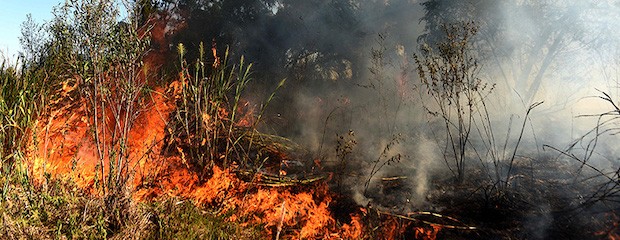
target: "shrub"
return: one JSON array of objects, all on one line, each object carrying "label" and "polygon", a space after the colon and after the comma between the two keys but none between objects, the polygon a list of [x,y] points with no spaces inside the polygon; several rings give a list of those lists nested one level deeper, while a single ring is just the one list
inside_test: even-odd
[{"label": "shrub", "polygon": [[421,53],[414,56],[423,91],[432,99],[431,103],[424,106],[428,113],[441,119],[445,144],[443,155],[446,164],[455,176],[458,182],[462,182],[465,176],[465,156],[473,128],[477,112],[481,110],[486,95],[492,91],[493,86],[482,81],[478,76],[479,66],[470,44],[471,37],[477,33],[477,27],[472,23],[461,23],[444,26],[445,41],[438,43],[435,47],[427,44],[421,44]]}]

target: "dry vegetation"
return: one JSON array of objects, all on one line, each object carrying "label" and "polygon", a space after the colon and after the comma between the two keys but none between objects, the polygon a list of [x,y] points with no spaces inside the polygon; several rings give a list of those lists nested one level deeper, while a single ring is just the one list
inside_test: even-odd
[{"label": "dry vegetation", "polygon": [[243,57],[236,63],[229,59],[228,49],[220,53],[214,42],[210,49],[200,43],[196,60],[188,60],[186,54],[189,50],[179,43],[176,49],[177,62],[161,63],[168,52],[149,49],[151,45],[165,45],[165,20],[155,13],[145,20],[138,5],[126,5],[128,18],[120,21],[117,6],[111,1],[69,1],[55,11],[55,18],[47,28],[50,39],[27,39],[28,54],[17,67],[2,64],[2,156],[2,229],[0,234],[3,238],[136,239],[238,239],[312,237],[361,234],[360,224],[351,226],[335,222],[328,208],[331,197],[323,175],[300,177],[287,177],[284,169],[288,151],[295,146],[289,140],[258,132],[257,126],[268,104],[285,81],[280,81],[268,98],[257,109],[241,98],[250,79],[252,64],[245,63]]},{"label": "dry vegetation", "polygon": [[[217,45],[216,39],[207,46],[201,42],[195,50],[181,44],[170,45],[171,33],[187,27],[147,1],[127,1],[124,15],[113,1],[71,0],[57,8],[49,25],[40,26],[30,20],[24,24],[24,55],[17,64],[3,62],[0,68],[0,239],[411,239],[475,239],[569,237],[618,237],[617,220],[612,210],[617,209],[620,170],[609,172],[589,163],[600,138],[606,134],[616,134],[619,109],[609,95],[603,93],[601,98],[612,105],[612,111],[600,115],[597,127],[565,150],[550,146],[560,157],[533,160],[517,154],[530,114],[540,103],[529,105],[516,139],[497,139],[486,102],[494,87],[478,78],[478,64],[470,40],[478,31],[474,23],[444,25],[446,40],[436,45],[421,44],[421,53],[413,57],[421,83],[417,85],[429,100],[423,107],[438,123],[433,129],[443,150],[440,154],[451,177],[433,177],[426,201],[437,206],[437,212],[421,211],[400,212],[381,204],[360,206],[352,200],[346,180],[358,164],[360,140],[352,130],[335,138],[335,167],[322,167],[323,154],[310,165],[302,165],[300,158],[311,158],[305,150],[288,139],[260,131],[267,107],[285,84],[285,80],[277,81],[265,98],[254,104],[245,98],[253,79],[253,65],[243,58],[231,59],[233,49]],[[370,165],[369,176],[362,176],[365,194],[372,182],[387,165],[397,165],[407,156],[391,151],[404,140],[396,133]],[[404,188],[406,176],[380,178],[383,194]],[[588,222],[572,215],[590,207],[604,210],[608,217]],[[580,183],[596,180],[599,188],[586,192],[585,199],[563,199],[567,195],[580,196],[585,193]],[[557,161],[561,156],[574,160],[584,175],[574,174],[574,169]],[[551,228],[552,232],[539,235],[521,232],[536,227]],[[544,209],[534,203],[552,198]],[[544,218],[550,215],[562,219],[550,223]],[[378,63],[371,71],[379,75],[382,70]],[[39,30],[46,31],[47,37],[36,35]],[[611,207],[599,208],[608,202]]]}]

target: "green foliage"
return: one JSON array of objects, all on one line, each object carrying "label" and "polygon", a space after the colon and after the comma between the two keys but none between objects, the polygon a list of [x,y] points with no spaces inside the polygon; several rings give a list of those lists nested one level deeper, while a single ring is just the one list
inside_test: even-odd
[{"label": "green foliage", "polygon": [[[133,12],[127,13],[128,19],[121,20],[120,10],[114,1],[72,1],[67,2],[56,11],[51,31],[54,43],[62,46],[59,56],[67,62],[70,75],[77,78],[83,95],[89,100],[89,116],[93,125],[92,130],[96,145],[97,155],[99,159],[98,174],[101,189],[104,194],[110,193],[114,196],[124,192],[132,171],[129,165],[129,151],[127,147],[129,134],[135,120],[140,112],[140,104],[146,82],[138,78],[142,68],[141,58],[148,49],[149,40],[139,35],[138,15]],[[128,8],[135,11],[140,9]]]},{"label": "green foliage", "polygon": [[34,123],[34,119],[40,114],[46,89],[45,86],[45,80],[40,72],[26,70],[16,63],[15,66],[11,66],[4,61],[0,65],[0,161],[1,171],[0,182],[2,185],[2,198],[6,197],[10,183],[15,181],[29,185],[27,169],[24,165],[24,156],[31,132],[31,128]]},{"label": "green foliage", "polygon": [[72,179],[61,180],[57,179],[48,179],[43,186],[32,189],[35,194],[31,194],[19,185],[13,185],[14,189],[0,205],[0,239],[11,239],[105,239],[109,238],[124,239],[256,239],[261,237],[259,226],[241,226],[237,223],[226,221],[223,216],[218,216],[189,202],[174,198],[163,200],[156,202],[113,209],[126,211],[123,226],[114,226],[110,224],[116,221],[106,208],[109,207],[104,198],[95,197],[88,193],[80,191]]},{"label": "green foliage", "polygon": [[236,223],[227,221],[224,217],[213,214],[198,207],[190,202],[177,199],[170,199],[147,206],[152,211],[155,227],[148,238],[151,239],[257,239],[261,238],[260,231],[261,229],[256,226],[242,227]]},{"label": "green foliage", "polygon": [[100,239],[105,238],[107,231],[105,221],[99,221],[105,218],[101,200],[91,198],[86,194],[76,190],[76,187],[72,181],[56,180],[47,179],[46,184],[40,187],[35,187],[28,189],[29,185],[13,184],[13,190],[0,205],[0,209],[3,213],[0,234],[1,238],[12,237],[17,239],[26,238],[51,238],[65,236],[71,239],[76,238],[91,238]]},{"label": "green foliage", "polygon": [[[147,206],[136,205],[131,198],[131,183],[133,172],[129,157],[129,132],[142,109],[147,89],[141,60],[150,45],[141,24],[153,10],[149,1],[127,2],[136,6],[125,6],[129,11],[122,20],[119,8],[115,1],[70,0],[54,9],[54,19],[47,25],[38,25],[30,19],[22,25],[23,62],[10,67],[5,61],[0,67],[0,182],[2,197],[0,204],[0,238],[59,238],[78,239],[133,238],[173,239],[186,238],[231,239],[240,236],[251,238],[258,236],[258,230],[247,230],[234,223],[227,222],[187,202],[182,205],[165,202]],[[222,59],[207,63],[205,47],[201,44],[199,58],[194,66],[181,61],[183,82],[178,100],[178,110],[175,117],[175,137],[191,136],[192,161],[203,167],[217,159],[223,159],[226,166],[232,159],[243,161],[248,159],[256,127],[267,104],[274,98],[275,92],[271,94],[250,126],[238,127],[242,105],[241,97],[250,79],[252,64],[246,63],[243,57],[238,64],[228,65],[229,54],[227,50]],[[94,187],[99,194],[85,193],[77,187],[73,179],[57,179],[46,172],[43,182],[34,184],[25,163],[24,155],[28,146],[36,146],[35,120],[47,109],[43,107],[59,103],[57,91],[61,88],[60,82],[80,87],[70,97],[86,99],[89,120],[99,162]],[[183,46],[178,46],[183,60],[186,52]],[[285,84],[283,79],[276,89]]]},{"label": "green foliage", "polygon": [[[203,172],[209,169],[216,163],[221,163],[227,167],[232,159],[243,165],[261,161],[260,156],[253,160],[248,156],[252,146],[257,124],[260,120],[265,108],[273,98],[276,90],[283,86],[285,80],[281,81],[260,109],[259,113],[256,117],[251,111],[241,112],[242,102],[241,98],[251,78],[252,63],[247,64],[242,56],[238,64],[229,64],[229,52],[227,48],[222,58],[215,53],[215,45],[212,49],[214,57],[208,61],[204,44],[200,43],[199,48],[199,56],[193,66],[188,64],[185,59],[187,52],[183,44],[178,44],[177,49],[180,59],[181,72],[179,82],[180,86],[177,98],[177,110],[174,116],[172,129],[170,133],[173,143],[182,154],[187,154],[193,165]],[[250,121],[245,125],[239,123],[242,117]],[[247,116],[240,116],[243,112]],[[244,105],[246,111],[248,106]]]},{"label": "green foliage", "polygon": [[210,168],[215,161],[223,158],[225,166],[230,155],[233,150],[238,139],[234,130],[236,117],[235,111],[238,106],[241,93],[250,79],[250,71],[252,64],[246,66],[242,59],[239,65],[228,65],[229,51],[225,52],[222,61],[215,55],[212,64],[207,63],[205,45],[201,43],[199,49],[199,57],[194,65],[189,65],[184,59],[187,52],[183,44],[178,44],[177,49],[180,59],[181,72],[179,81],[180,91],[177,103],[177,109],[174,119],[176,123],[173,127],[172,134],[178,136],[176,146],[187,146],[189,157],[199,169]]},{"label": "green foliage", "polygon": [[[148,39],[139,34],[137,20],[138,15],[131,12],[121,21],[118,5],[113,1],[85,1],[70,0],[54,9],[54,18],[48,26],[37,25],[30,19],[22,25],[22,44],[25,50],[23,68],[18,70],[3,63],[0,74],[2,86],[0,104],[1,121],[0,144],[3,173],[0,181],[3,187],[3,199],[9,210],[14,205],[24,205],[29,224],[24,225],[29,227],[46,226],[41,231],[48,233],[46,228],[54,225],[54,233],[74,238],[104,238],[109,234],[116,233],[131,219],[130,208],[131,202],[127,190],[132,171],[129,165],[127,144],[130,129],[140,110],[141,97],[144,90],[144,81],[139,79],[142,70],[141,59],[149,45]],[[103,194],[101,198],[96,197],[74,196],[76,189],[50,189],[32,185],[22,158],[28,141],[37,136],[32,131],[33,120],[42,112],[44,104],[50,104],[55,96],[49,95],[60,88],[59,82],[73,81],[80,89],[80,94],[89,100],[88,108],[99,159],[98,188]],[[8,219],[4,224],[23,221],[23,218]],[[96,211],[88,209],[91,201],[96,202]],[[17,222],[17,233],[25,233]],[[63,204],[44,204],[48,201],[58,201]]]}]

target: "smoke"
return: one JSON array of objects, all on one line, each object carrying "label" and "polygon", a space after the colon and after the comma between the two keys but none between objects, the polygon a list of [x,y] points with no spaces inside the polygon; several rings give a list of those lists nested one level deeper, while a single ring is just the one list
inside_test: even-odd
[{"label": "smoke", "polygon": [[[314,6],[282,2],[273,18],[295,19],[293,26],[270,24],[266,20],[251,33],[273,33],[260,39],[277,36],[275,43],[250,47],[244,53],[252,55],[251,49],[264,49],[254,59],[257,63],[266,62],[261,57],[279,47],[285,56],[271,56],[266,59],[285,59],[284,66],[273,64],[281,70],[277,76],[289,77],[289,82],[272,107],[287,120],[274,131],[304,144],[327,164],[336,168],[339,161],[335,153],[337,134],[344,134],[350,130],[354,131],[358,143],[348,161],[347,169],[350,183],[360,184],[368,179],[375,161],[382,163],[399,153],[404,157],[392,168],[386,165],[371,178],[371,185],[381,185],[379,178],[402,175],[410,178],[407,194],[423,199],[430,175],[426,158],[442,165],[441,137],[427,129],[438,127],[432,124],[438,120],[429,116],[423,107],[430,105],[424,94],[419,92],[416,67],[410,56],[417,51],[419,39],[430,41],[434,39],[424,35],[441,35],[439,27],[420,20],[427,14],[441,18],[443,23],[471,20],[480,25],[480,31],[473,44],[482,68],[478,74],[483,81],[496,84],[495,90],[488,96],[487,103],[496,134],[514,144],[518,129],[530,104],[545,101],[531,114],[519,154],[539,154],[542,143],[563,146],[593,127],[595,123],[593,119],[574,117],[581,114],[603,112],[607,107],[604,102],[588,97],[597,95],[596,89],[609,90],[611,79],[605,79],[599,69],[607,68],[612,56],[606,53],[613,49],[619,37],[608,34],[618,20],[613,11],[619,6],[610,3],[590,2],[548,1],[544,2],[514,1],[499,3],[495,1],[463,1],[459,3],[437,1],[436,9],[425,9],[423,5],[410,1],[320,1]],[[386,156],[381,157],[383,150],[395,135],[400,135],[401,139]],[[430,151],[428,141],[435,142],[435,151]],[[237,38],[256,39],[245,34]],[[365,190],[360,186],[354,187],[360,191]],[[271,67],[269,72],[279,72]]]},{"label": "smoke", "polygon": [[[252,1],[240,8],[227,9],[224,5],[217,13],[236,13],[223,20],[225,27],[210,31],[201,37],[208,40],[224,36],[223,43],[231,45],[233,51],[257,63],[254,91],[247,96],[258,104],[281,78],[287,78],[286,86],[278,93],[267,111],[264,129],[289,138],[304,145],[315,159],[307,159],[307,165],[318,159],[325,170],[342,174],[344,189],[361,205],[399,206],[404,210],[426,207],[434,181],[446,181],[455,172],[446,166],[444,154],[446,144],[439,118],[428,114],[427,108],[432,107],[431,101],[420,85],[416,65],[412,58],[423,41],[433,45],[445,37],[442,24],[473,21],[480,29],[471,45],[481,67],[477,75],[482,81],[495,84],[495,88],[485,99],[489,123],[494,132],[492,142],[488,142],[489,136],[472,130],[471,147],[479,150],[467,152],[467,167],[493,172],[492,161],[499,160],[499,175],[505,176],[509,159],[513,153],[520,159],[547,159],[559,153],[551,151],[543,152],[542,144],[552,145],[562,149],[597,125],[597,118],[575,117],[580,115],[595,114],[612,110],[609,103],[601,100],[599,90],[610,94],[614,101],[620,96],[619,80],[620,4],[614,1],[564,1],[560,0],[462,1],[435,0],[425,1],[395,0],[315,1]],[[344,156],[338,154],[339,138],[352,132],[355,142],[350,153]],[[611,137],[598,145],[610,154],[615,154],[613,143],[615,138]],[[210,28],[209,24],[190,21],[188,29]],[[526,116],[527,109],[535,102],[545,102]],[[491,147],[497,151],[495,158],[489,156]],[[518,135],[525,120],[522,138]]]}]

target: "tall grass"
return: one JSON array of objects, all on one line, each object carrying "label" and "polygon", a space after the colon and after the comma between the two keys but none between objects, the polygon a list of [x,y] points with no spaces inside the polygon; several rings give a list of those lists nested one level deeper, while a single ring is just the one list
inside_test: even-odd
[{"label": "tall grass", "polygon": [[477,113],[477,117],[478,121],[474,122],[477,135],[480,141],[480,147],[470,143],[471,148],[475,155],[483,166],[482,170],[486,173],[491,183],[486,186],[480,186],[489,193],[489,197],[502,197],[507,193],[510,181],[513,176],[513,170],[518,151],[522,141],[527,123],[533,110],[544,102],[535,102],[528,107],[523,117],[523,121],[520,128],[516,139],[513,139],[512,132],[513,121],[511,116],[504,139],[495,136],[495,126],[492,124],[491,117],[484,101],[483,101],[480,109]]},{"label": "tall grass", "polygon": [[[184,144],[188,145],[189,157],[193,159],[199,168],[207,168],[213,165],[216,160],[222,159],[227,166],[229,155],[235,147],[235,143],[239,140],[234,136],[233,129],[240,95],[248,82],[251,65],[246,66],[242,59],[239,65],[228,66],[229,52],[227,48],[222,59],[217,55],[215,46],[211,49],[213,53],[212,64],[207,63],[205,46],[202,42],[199,46],[199,57],[192,67],[185,60],[186,49],[182,43],[178,45],[177,50],[179,54],[181,70],[180,79],[180,98],[177,105],[176,118],[177,124],[176,129],[181,138],[188,140]],[[231,93],[235,94],[231,100]]]},{"label": "tall grass", "polygon": [[[198,58],[194,64],[188,64],[185,58],[187,51],[182,43],[177,46],[181,70],[176,99],[177,107],[173,120],[174,124],[170,133],[171,140],[179,153],[192,161],[193,165],[201,172],[209,169],[217,163],[221,163],[226,168],[233,160],[242,165],[248,165],[261,159],[250,158],[250,152],[255,143],[256,128],[267,105],[273,98],[277,90],[284,85],[283,79],[259,110],[257,115],[250,114],[245,116],[240,116],[240,108],[243,101],[242,96],[251,79],[252,62],[247,64],[243,56],[238,63],[231,64],[229,59],[230,53],[227,47],[222,56],[218,55],[215,43],[211,49],[211,56],[207,57],[207,51],[203,43],[200,42]],[[249,118],[250,124],[243,125],[239,123],[242,117]]]},{"label": "tall grass", "polygon": [[36,72],[25,70],[18,62],[11,66],[5,59],[0,66],[0,165],[2,168],[2,175],[0,179],[2,182],[2,199],[5,199],[11,183],[16,181],[30,187],[28,172],[24,160],[26,149],[28,145],[30,130],[36,118],[41,111],[42,101],[42,96],[45,90],[45,81],[42,76]]}]

